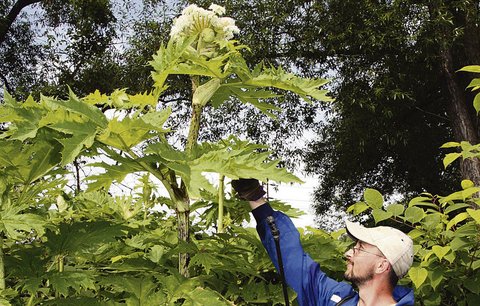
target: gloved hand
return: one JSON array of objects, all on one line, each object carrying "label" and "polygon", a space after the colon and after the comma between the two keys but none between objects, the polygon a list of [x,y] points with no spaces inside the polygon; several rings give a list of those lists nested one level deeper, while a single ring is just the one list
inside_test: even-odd
[{"label": "gloved hand", "polygon": [[244,200],[251,201],[255,201],[261,198],[266,194],[263,188],[259,183],[258,179],[241,179],[237,180],[232,180],[231,184],[234,189],[237,193],[239,198]]}]

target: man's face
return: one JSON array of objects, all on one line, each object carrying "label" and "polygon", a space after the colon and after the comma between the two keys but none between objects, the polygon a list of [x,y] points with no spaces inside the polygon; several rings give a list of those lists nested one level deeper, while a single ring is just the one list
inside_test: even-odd
[{"label": "man's face", "polygon": [[377,247],[361,241],[357,241],[356,245],[345,253],[347,260],[347,268],[344,276],[346,280],[350,281],[354,284],[359,287],[374,278],[374,274],[375,268],[377,262],[384,259],[384,257],[378,249]]}]

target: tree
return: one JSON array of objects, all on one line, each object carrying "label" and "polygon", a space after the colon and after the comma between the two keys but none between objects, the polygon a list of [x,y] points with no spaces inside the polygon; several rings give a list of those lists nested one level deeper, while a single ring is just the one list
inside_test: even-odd
[{"label": "tree", "polygon": [[[28,93],[41,91],[45,93],[55,94],[66,91],[66,84],[84,93],[90,92],[96,88],[111,90],[111,84],[105,80],[113,81],[117,74],[118,66],[115,62],[112,43],[115,36],[114,19],[111,1],[90,0],[86,1],[74,1],[24,0],[12,1],[3,1],[0,7],[0,56],[3,60],[0,66],[0,73],[3,85],[11,92],[20,97],[24,97]],[[58,84],[65,84],[63,88]]]},{"label": "tree", "polygon": [[[342,205],[352,201],[364,187],[372,186],[388,193],[398,192],[403,193],[429,191],[435,193],[451,192],[455,172],[443,170],[436,148],[453,137],[458,141],[466,139],[476,142],[476,124],[470,96],[463,94],[468,82],[465,76],[454,72],[466,64],[478,61],[480,49],[475,48],[480,38],[478,25],[478,3],[474,1],[445,2],[441,1],[387,1],[383,2],[355,1],[356,10],[352,11],[349,1],[328,1],[310,9],[318,34],[319,53],[330,63],[336,63],[336,71],[339,81],[334,91],[337,101],[332,115],[319,131],[317,140],[313,142],[307,157],[307,171],[321,175],[321,182],[316,194],[318,212],[325,211],[333,202]],[[479,183],[476,173],[476,161],[466,161],[461,164],[461,176]]]}]

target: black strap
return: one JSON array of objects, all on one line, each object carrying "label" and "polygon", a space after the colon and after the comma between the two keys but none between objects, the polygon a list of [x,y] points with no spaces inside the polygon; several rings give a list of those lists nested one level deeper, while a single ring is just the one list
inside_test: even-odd
[{"label": "black strap", "polygon": [[340,300],[336,305],[337,306],[343,305],[345,302],[349,300],[355,296],[355,294],[350,294],[352,295],[349,295]]}]

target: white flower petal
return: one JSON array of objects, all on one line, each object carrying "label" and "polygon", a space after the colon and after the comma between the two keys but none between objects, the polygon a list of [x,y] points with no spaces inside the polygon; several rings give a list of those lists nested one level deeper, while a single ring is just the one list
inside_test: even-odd
[{"label": "white flower petal", "polygon": [[223,7],[215,4],[211,4],[209,8],[209,10],[213,11],[216,14],[220,16],[221,15],[225,14],[226,10],[224,7]]}]

